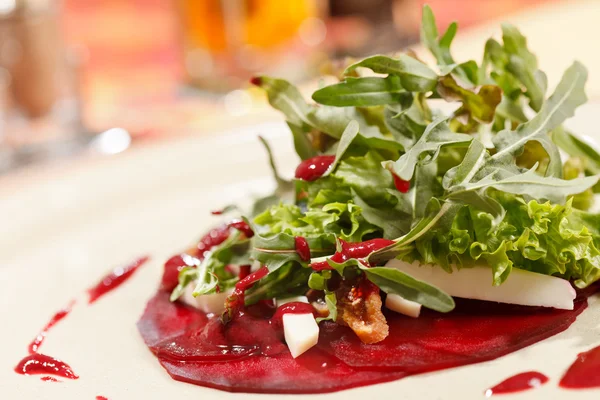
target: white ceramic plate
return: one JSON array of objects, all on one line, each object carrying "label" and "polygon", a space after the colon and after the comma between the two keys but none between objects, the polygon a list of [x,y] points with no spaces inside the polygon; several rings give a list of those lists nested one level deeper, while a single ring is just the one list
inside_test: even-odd
[{"label": "white ceramic plate", "polygon": [[[253,399],[274,396],[227,393],[173,381],[142,342],[135,325],[147,301],[154,293],[161,275],[163,262],[171,255],[184,248],[218,220],[208,212],[228,203],[247,201],[251,193],[259,194],[273,189],[270,172],[255,134],[262,133],[272,142],[281,168],[290,174],[297,162],[287,130],[282,123],[268,123],[206,138],[192,138],[140,148],[113,158],[76,163],[75,167],[30,171],[0,178],[0,399],[93,399],[100,394],[111,400],[130,399]],[[500,397],[506,399],[599,399],[600,390],[568,391],[557,388],[559,379],[578,353],[600,344],[600,304],[592,298],[591,305],[567,331],[542,342],[494,361],[406,378],[398,381],[324,395],[302,395],[295,398],[328,399],[400,398],[404,400],[464,399],[483,399],[485,389],[516,373],[535,369],[547,375],[551,381],[539,389]],[[41,382],[38,376],[22,376],[12,372],[15,365],[27,352],[27,345],[51,316],[73,298],[78,300],[71,314],[52,330],[42,348],[42,352],[66,360],[80,377],[77,381]],[[85,289],[94,284],[109,270],[144,254],[153,258],[127,282],[92,305],[86,305]],[[587,106],[580,110],[571,126],[582,134],[594,135],[595,117],[600,111],[599,106]]]}]

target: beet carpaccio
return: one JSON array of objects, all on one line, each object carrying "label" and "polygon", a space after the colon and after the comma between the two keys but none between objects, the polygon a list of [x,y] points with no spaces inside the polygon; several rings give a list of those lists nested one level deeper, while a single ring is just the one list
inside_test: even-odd
[{"label": "beet carpaccio", "polygon": [[[317,89],[308,102],[294,85],[284,80],[261,75],[251,79],[286,120],[299,159],[293,180],[285,180],[276,168],[278,153],[261,137],[278,187],[246,210],[230,205],[212,214],[221,221],[194,245],[167,261],[158,292],[152,297],[137,326],[145,342],[173,379],[230,391],[270,393],[314,393],[329,392],[398,379],[415,374],[495,359],[566,330],[584,309],[600,275],[600,215],[591,212],[600,171],[600,155],[562,125],[585,100],[586,68],[574,61],[556,87],[547,90],[547,81],[524,37],[513,25],[502,25],[502,40],[488,39],[482,61],[454,60],[449,49],[457,27],[452,23],[445,33],[438,32],[432,10],[423,8],[422,41],[437,61],[429,66],[413,51],[373,56],[345,65],[333,62],[328,71],[340,81]],[[548,379],[540,372],[515,371],[515,375],[490,389],[496,394],[538,387]],[[455,105],[451,114],[436,108],[442,100]]]}]

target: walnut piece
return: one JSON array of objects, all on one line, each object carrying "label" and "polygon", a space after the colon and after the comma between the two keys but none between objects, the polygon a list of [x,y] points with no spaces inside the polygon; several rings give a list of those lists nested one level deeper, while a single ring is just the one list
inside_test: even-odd
[{"label": "walnut piece", "polygon": [[338,314],[336,322],[342,325],[347,325],[355,332],[362,342],[368,344],[380,342],[388,336],[389,330],[386,319],[381,310],[382,304],[379,288],[363,276],[357,280],[352,282],[343,281],[340,286],[336,291],[337,304]]}]

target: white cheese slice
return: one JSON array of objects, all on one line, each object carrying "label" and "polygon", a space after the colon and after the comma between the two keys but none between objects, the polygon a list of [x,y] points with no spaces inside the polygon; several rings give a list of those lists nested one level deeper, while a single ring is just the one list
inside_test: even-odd
[{"label": "white cheese slice", "polygon": [[454,267],[453,273],[448,273],[438,266],[421,265],[417,262],[411,264],[403,261],[394,259],[389,261],[386,266],[398,269],[413,277],[436,287],[455,297],[482,300],[521,305],[549,307],[572,310],[574,306],[573,301],[576,296],[576,292],[568,281],[563,279],[519,269],[513,268],[506,281],[499,286],[492,286],[492,273],[489,266],[480,266],[458,269]]},{"label": "white cheese slice", "polygon": [[419,317],[421,309],[421,304],[405,299],[401,296],[396,294],[388,294],[386,298],[385,306],[389,309],[396,312],[403,314],[410,317],[417,318]]},{"label": "white cheese slice", "polygon": [[319,333],[319,328],[313,315],[309,313],[305,314],[297,314],[287,313],[282,316],[285,340],[293,358],[296,358],[317,344]]},{"label": "white cheese slice", "polygon": [[292,302],[296,302],[309,303],[307,297],[305,296],[294,296],[296,297],[292,297],[280,299],[276,299],[276,307],[279,307],[285,304]]},{"label": "white cheese slice", "polygon": [[184,293],[179,300],[206,313],[221,314],[225,309],[225,301],[232,291],[230,290],[224,292],[193,297],[192,293],[195,288],[195,283],[193,283],[188,285]]}]

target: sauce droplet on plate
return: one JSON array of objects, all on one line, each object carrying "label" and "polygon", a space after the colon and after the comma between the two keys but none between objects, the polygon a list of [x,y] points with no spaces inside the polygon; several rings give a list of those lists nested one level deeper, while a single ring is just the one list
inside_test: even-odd
[{"label": "sauce droplet on plate", "polygon": [[32,354],[38,352],[50,329],[56,324],[69,314],[75,301],[73,300],[63,309],[57,312],[44,327],[40,332],[29,345],[29,354]]},{"label": "sauce droplet on plate", "polygon": [[96,396],[96,400],[107,400],[109,399],[103,396]]},{"label": "sauce droplet on plate", "polygon": [[485,396],[490,397],[494,395],[518,392],[537,388],[548,382],[548,377],[541,373],[534,371],[528,371],[513,376],[505,380],[491,388],[485,391]]},{"label": "sauce droplet on plate", "polygon": [[15,372],[25,375],[29,375],[46,374],[58,376],[70,379],[78,379],[79,377],[75,374],[70,366],[62,361],[43,354],[36,353],[23,358],[15,368]]},{"label": "sauce droplet on plate", "polygon": [[135,271],[147,261],[150,258],[146,256],[141,258],[126,266],[115,268],[111,273],[107,275],[95,286],[88,290],[89,296],[89,304],[93,303],[101,297],[119,286],[126,281],[129,277],[133,275]]},{"label": "sauce droplet on plate", "polygon": [[590,350],[578,354],[576,359],[562,378],[559,384],[562,388],[578,389],[600,387],[600,345]]},{"label": "sauce droplet on plate", "polygon": [[49,382],[60,382],[59,380],[53,377],[49,376],[44,376],[40,378],[42,381]]}]

